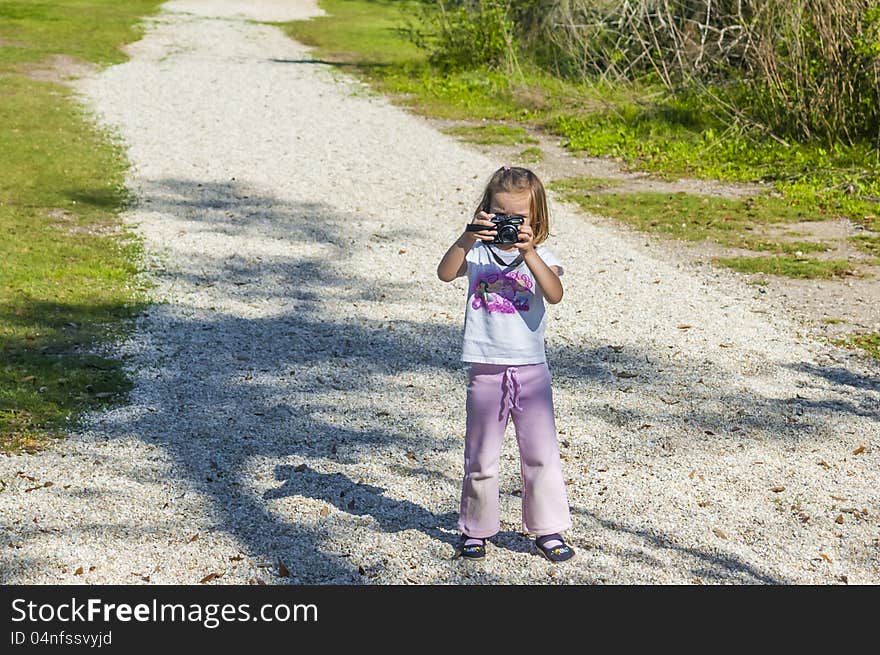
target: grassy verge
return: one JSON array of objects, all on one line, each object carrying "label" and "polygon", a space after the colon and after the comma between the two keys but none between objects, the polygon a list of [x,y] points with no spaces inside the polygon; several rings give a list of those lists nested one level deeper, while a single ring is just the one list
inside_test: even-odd
[{"label": "grassy verge", "polygon": [[107,136],[96,131],[65,84],[31,79],[35,70],[50,71],[50,78],[64,79],[66,66],[88,63],[104,65],[125,60],[119,46],[139,38],[138,17],[154,11],[161,3],[63,0],[55,3],[5,2],[0,6],[0,101],[0,227],[6,237],[0,241],[0,406],[0,450],[6,452],[32,451],[44,445],[86,409],[109,403],[129,388],[119,362],[87,354],[96,343],[119,336],[144,299],[133,283],[140,244],[121,228],[118,213],[127,200],[123,185],[124,157]]},{"label": "grassy verge", "polygon": [[852,264],[845,260],[819,260],[794,256],[778,255],[780,256],[716,258],[712,260],[718,264],[742,273],[779,275],[794,278],[824,278],[841,277],[853,272]]},{"label": "grassy verge", "polygon": [[615,218],[641,230],[690,241],[710,240],[721,245],[765,252],[798,254],[828,250],[828,246],[820,242],[779,240],[760,235],[767,228],[780,224],[822,219],[804,207],[790,204],[781,198],[766,195],[736,200],[695,194],[650,192],[620,193],[613,191],[618,183],[613,180],[590,178],[569,178],[550,185],[565,198],[574,201],[588,211]]}]

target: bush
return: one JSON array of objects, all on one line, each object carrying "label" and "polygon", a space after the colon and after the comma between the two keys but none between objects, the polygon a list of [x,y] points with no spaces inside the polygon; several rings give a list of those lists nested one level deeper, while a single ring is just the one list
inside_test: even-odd
[{"label": "bush", "polygon": [[555,43],[566,68],[577,68],[584,77],[599,77],[615,81],[641,79],[658,80],[672,92],[702,93],[724,107],[730,117],[749,126],[760,126],[778,138],[817,139],[830,143],[880,139],[880,4],[875,0],[644,0],[622,3],[605,0],[550,0],[531,4],[533,10],[546,13],[542,23],[530,18],[529,24],[546,26],[542,38]]},{"label": "bush", "polygon": [[779,140],[845,142],[875,141],[880,148],[880,2],[876,0],[634,0],[623,3],[612,0],[449,0],[423,4],[426,23],[430,29],[417,35],[421,46],[430,51],[430,62],[444,70],[458,70],[481,66],[515,66],[517,51],[553,74],[585,80],[660,82],[672,95],[702,96],[712,108],[722,107],[728,121],[765,132]]},{"label": "bush", "polygon": [[428,52],[428,59],[431,64],[444,71],[456,71],[485,66],[496,67],[503,65],[512,68],[516,61],[510,0],[484,0],[456,2],[440,2],[422,5],[417,23],[420,27],[410,27],[410,34],[413,41]]}]

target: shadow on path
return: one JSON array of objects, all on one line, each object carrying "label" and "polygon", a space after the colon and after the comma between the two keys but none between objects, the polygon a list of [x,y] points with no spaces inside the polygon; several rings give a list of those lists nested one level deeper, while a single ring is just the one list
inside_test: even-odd
[{"label": "shadow on path", "polygon": [[[275,564],[281,558],[299,583],[364,583],[358,563],[328,551],[322,544],[332,536],[325,528],[271,511],[268,501],[299,496],[321,500],[354,517],[370,516],[376,530],[387,534],[413,529],[446,544],[455,528],[457,502],[450,500],[448,512],[431,511],[417,502],[422,490],[413,488],[409,497],[393,497],[384,487],[320,470],[322,461],[367,471],[378,454],[412,455],[423,473],[431,474],[438,454],[461,451],[460,434],[436,434],[428,418],[464,410],[409,380],[460,383],[465,382],[459,357],[461,328],[424,313],[420,320],[370,319],[356,307],[340,313],[337,303],[398,303],[429,296],[423,286],[440,281],[378,283],[352,267],[343,268],[352,248],[351,229],[358,219],[321,203],[299,203],[259,194],[236,183],[206,184],[190,180],[169,179],[153,181],[139,205],[155,213],[149,220],[184,220],[188,232],[247,240],[279,241],[296,247],[289,256],[276,253],[257,260],[247,252],[220,258],[209,251],[195,252],[157,276],[187,291],[213,287],[246,306],[274,308],[249,317],[190,304],[186,297],[150,308],[134,358],[137,387],[133,399],[142,411],[116,411],[101,418],[97,429],[112,435],[131,435],[164,448],[174,459],[176,472],[212,503],[217,527],[241,541],[252,558]],[[662,353],[632,349],[619,353],[601,344],[557,345],[547,352],[555,378],[599,392],[625,384],[649,400],[674,383],[683,398],[705,390],[692,382],[694,369],[721,387],[738,376],[719,367],[681,357],[657,370]],[[585,399],[590,413],[628,428],[661,419],[683,429],[696,423],[716,431],[715,439],[749,440],[748,430],[728,432],[731,407],[749,408],[740,424],[814,437],[812,426],[791,422],[793,404],[803,416],[826,407],[825,401],[769,398],[731,386],[711,403],[665,404],[663,417],[649,411],[616,409]],[[720,556],[678,543],[647,528],[635,529],[587,514],[609,529],[634,534],[656,549],[677,549],[711,571],[737,571],[758,582],[780,582],[733,556]],[[801,370],[847,387],[847,400],[834,402],[834,411],[877,417],[873,382],[804,364]],[[503,533],[496,539],[501,547],[523,553],[529,544],[515,533]],[[457,499],[459,481],[440,476],[434,481],[449,499]],[[326,266],[321,254],[302,255],[302,245],[314,250],[326,247],[340,266]],[[267,488],[253,474],[270,466],[278,486]],[[622,382],[612,371],[626,369],[633,376]],[[403,467],[387,474],[401,477],[408,469]],[[504,582],[487,575],[483,582]],[[410,413],[395,412],[399,404]],[[425,474],[413,478],[425,484]]]}]

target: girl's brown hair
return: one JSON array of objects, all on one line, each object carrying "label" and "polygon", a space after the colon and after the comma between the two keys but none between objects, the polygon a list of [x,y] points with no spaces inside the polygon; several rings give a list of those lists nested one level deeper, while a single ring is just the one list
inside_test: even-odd
[{"label": "girl's brown hair", "polygon": [[482,211],[489,213],[494,195],[499,192],[516,193],[526,191],[530,192],[530,211],[531,225],[533,232],[533,243],[537,245],[545,241],[549,235],[549,215],[544,187],[538,177],[531,171],[525,168],[503,166],[494,173],[487,184],[475,213]]}]

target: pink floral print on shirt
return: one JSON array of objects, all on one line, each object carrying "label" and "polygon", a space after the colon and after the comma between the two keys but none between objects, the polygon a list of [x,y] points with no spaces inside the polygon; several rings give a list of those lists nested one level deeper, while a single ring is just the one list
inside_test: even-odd
[{"label": "pink floral print on shirt", "polygon": [[477,279],[472,290],[473,295],[472,308],[477,309],[484,307],[491,313],[496,312],[512,314],[518,311],[523,312],[528,311],[530,306],[529,299],[533,294],[534,282],[529,275],[512,271],[502,273],[491,273]]}]

